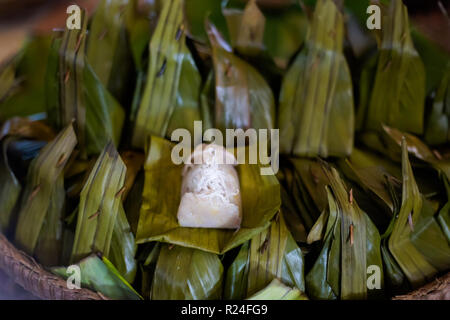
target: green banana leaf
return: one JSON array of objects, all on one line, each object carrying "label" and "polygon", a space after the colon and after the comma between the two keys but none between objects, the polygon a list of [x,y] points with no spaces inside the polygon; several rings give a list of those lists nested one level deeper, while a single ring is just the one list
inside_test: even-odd
[{"label": "green banana leaf", "polygon": [[157,19],[155,19],[160,9],[160,1],[153,1],[146,4],[145,10],[141,10],[138,0],[129,0],[126,12],[126,27],[128,35],[130,49],[132,53],[134,64],[138,72],[144,71],[144,53],[148,46],[151,36],[156,26]]},{"label": "green banana leaf", "polygon": [[445,143],[450,140],[449,118],[450,116],[450,63],[448,63],[446,72],[436,92],[429,116],[428,117],[427,124],[425,129],[424,140],[430,145],[440,145]]},{"label": "green banana leaf", "polygon": [[0,180],[2,184],[0,188],[0,232],[5,234],[12,229],[15,218],[15,212],[22,188],[22,186],[10,166],[7,152],[9,144],[13,138],[7,138],[1,141],[0,175]]},{"label": "green banana leaf", "polygon": [[171,131],[180,128],[186,128],[193,131],[194,120],[200,120],[199,98],[201,86],[201,79],[191,54],[185,43],[186,39],[183,27],[183,0],[169,0],[164,2],[163,8],[149,46],[150,55],[146,83],[141,102],[136,117],[132,143],[134,147],[143,148],[148,137],[152,134],[164,137],[170,137]]},{"label": "green banana leaf", "polygon": [[47,104],[48,112],[51,116],[51,122],[57,129],[75,120],[76,131],[83,157],[87,155],[98,155],[109,141],[113,140],[116,146],[119,144],[125,115],[121,106],[102,84],[87,60],[85,55],[87,19],[83,10],[82,13],[82,28],[78,30],[66,30],[62,40],[54,40],[50,56],[49,67],[46,78],[47,82]]},{"label": "green banana leaf", "polygon": [[223,271],[223,267],[219,257],[215,254],[201,250],[164,244],[161,248],[157,262],[152,284],[151,300],[195,300],[220,299],[222,294]]},{"label": "green banana leaf", "polygon": [[130,48],[129,50],[126,27],[126,22],[131,3],[125,0],[103,0],[98,5],[94,14],[91,18],[87,43],[86,57],[103,86],[109,90],[123,105],[126,101],[127,87],[132,79],[133,72],[132,55]]},{"label": "green banana leaf", "polygon": [[56,180],[56,181],[50,196],[50,203],[48,209],[47,215],[43,223],[37,243],[34,251],[34,255],[40,263],[46,266],[53,266],[60,265],[62,256],[61,257],[63,242],[63,222],[62,224],[66,199],[66,195],[64,187],[64,176],[61,172]]},{"label": "green banana leaf", "polygon": [[51,37],[47,35],[35,35],[29,37],[21,50],[6,67],[6,71],[0,72],[0,121],[4,121],[12,117],[17,116],[25,117],[33,114],[45,112],[46,108],[46,100],[45,89],[43,85],[45,78],[45,74],[51,43]]},{"label": "green banana leaf", "polygon": [[250,128],[259,129],[272,129],[275,125],[275,106],[274,97],[271,89],[265,80],[254,67],[232,53],[231,48],[216,28],[215,26],[210,23],[208,25],[208,33],[212,49],[212,58],[214,67],[215,89],[215,106],[213,115],[215,127],[221,130],[225,133],[226,129],[246,129]]},{"label": "green banana leaf", "polygon": [[395,127],[401,130],[421,134],[423,130],[424,107],[426,86],[424,66],[419,55],[415,49],[411,37],[407,9],[401,1],[390,1],[390,5],[382,21],[382,38],[371,85],[366,78],[360,87],[372,86],[370,89],[366,88],[366,92],[360,102],[357,118],[357,128],[380,131],[383,124]]},{"label": "green banana leaf", "polygon": [[[91,172],[87,181],[81,193],[80,198],[76,230],[73,248],[71,258],[71,263],[78,261],[93,252],[101,252],[105,257],[109,257],[114,230],[121,204],[121,197],[125,179],[126,167],[111,141],[104,149]],[[123,227],[120,223],[117,227]],[[115,250],[121,250],[116,247]]]},{"label": "green banana leaf", "polygon": [[145,299],[150,300],[152,292],[152,285],[153,279],[161,248],[164,244],[158,242],[148,243],[147,246],[142,253],[142,255],[144,262],[140,263],[141,271],[142,282],[141,287],[141,291]]},{"label": "green banana leaf", "polygon": [[184,7],[183,7],[187,32],[188,36],[194,40],[201,43],[206,44],[208,43],[208,38],[207,31],[205,27],[205,23],[206,19],[214,23],[227,40],[229,39],[227,24],[222,12],[223,3],[222,1],[200,0],[189,0],[184,2]]},{"label": "green banana leaf", "polygon": [[270,284],[273,279],[279,279],[285,284],[301,291],[303,296],[305,291],[304,270],[304,261],[302,253],[288,230],[282,214],[278,214],[271,226],[251,239],[250,244],[247,243],[242,246],[236,258],[228,270],[225,283],[224,298],[233,300],[242,299],[255,294]]},{"label": "green banana leaf", "polygon": [[389,238],[389,249],[395,259],[413,287],[420,286],[433,277],[437,272],[450,266],[450,247],[433,216],[434,212],[427,200],[422,197],[415,181],[411,166],[408,159],[408,149],[406,139],[402,138],[402,159],[403,181],[402,204],[393,227],[392,233]]},{"label": "green banana leaf", "polygon": [[246,300],[307,300],[307,298],[301,291],[294,287],[292,288],[285,285],[279,280],[276,277],[267,287],[259,291]]},{"label": "green banana leaf", "polygon": [[444,174],[450,180],[450,161],[440,155],[438,151],[434,151],[418,138],[414,135],[399,131],[399,130],[385,126],[382,140],[387,148],[387,155],[394,159],[399,159],[402,154],[398,152],[401,150],[403,136],[407,145],[407,151],[416,158],[429,164],[438,171]]},{"label": "green banana leaf", "polygon": [[[81,277],[80,281],[81,287],[91,289],[102,294],[111,299],[122,300],[138,300],[142,299],[139,295],[124,278],[121,277],[119,273],[109,261],[104,257],[100,257],[95,254],[92,254],[75,265],[79,267]],[[55,267],[51,269],[53,273],[66,279],[76,274],[72,270],[65,267]]]},{"label": "green banana leaf", "polygon": [[15,244],[30,255],[34,253],[43,228],[46,223],[50,223],[50,228],[57,225],[56,216],[61,216],[60,207],[63,196],[61,189],[61,181],[57,183],[68,160],[77,142],[74,130],[70,123],[64,130],[60,132],[56,138],[42,149],[38,157],[33,160],[28,171],[26,186],[23,193],[21,201],[21,207],[15,234]]},{"label": "green banana leaf", "polygon": [[249,0],[247,3],[243,11],[234,9],[229,9],[223,8],[222,10],[227,22],[227,26],[230,34],[230,44],[239,52],[248,56],[254,56],[265,50],[263,41],[264,39],[265,26],[266,20],[264,15],[259,8],[255,0]]},{"label": "green banana leaf", "polygon": [[[324,167],[324,171],[329,179],[331,184],[327,189],[329,205],[328,214],[324,213],[314,230],[315,235],[310,237],[311,241],[318,239],[323,239],[320,253],[316,261],[306,277],[306,287],[309,296],[314,299],[364,299],[374,297],[378,297],[381,293],[383,282],[382,262],[380,248],[380,235],[368,216],[361,210],[353,197],[348,192],[336,169]],[[367,282],[367,272],[369,266],[377,266],[380,271],[380,288],[368,289]],[[325,229],[325,220],[327,221]]]},{"label": "green banana leaf", "polygon": [[112,236],[109,255],[109,259],[126,281],[132,284],[136,275],[137,267],[135,257],[137,247],[134,236],[132,232],[122,205],[120,205],[113,231]]},{"label": "green banana leaf", "polygon": [[[289,158],[285,164],[281,166],[281,170],[278,179],[286,191],[287,195],[282,194],[283,198],[287,200],[282,202],[283,206],[292,204],[292,208],[283,211],[287,220],[290,220],[290,211],[295,210],[298,214],[306,231],[309,232],[314,223],[325,209],[328,203],[325,187],[329,182],[327,178],[323,173],[320,163],[315,160],[300,158]],[[291,200],[286,199],[288,196]]]},{"label": "green banana leaf", "polygon": [[318,156],[326,157],[331,156],[346,156],[352,153],[354,135],[354,117],[352,83],[349,70],[343,52],[344,28],[343,16],[331,0],[318,0],[316,6],[313,19],[305,42],[305,46],[299,54],[285,76],[281,89],[279,103],[278,125],[280,129],[280,153],[311,157]]},{"label": "green banana leaf", "polygon": [[245,164],[236,166],[239,178],[242,203],[242,221],[240,230],[235,230],[179,227],[177,216],[178,207],[181,199],[182,165],[176,165],[172,162],[171,155],[173,144],[162,138],[152,136],[149,142],[147,156],[144,166],[145,172],[145,181],[143,195],[143,202],[141,208],[136,237],[137,244],[153,241],[160,241],[187,247],[194,248],[218,254],[223,253],[242,244],[269,226],[270,221],[280,208],[280,191],[278,181],[274,175],[260,175],[260,165]]}]

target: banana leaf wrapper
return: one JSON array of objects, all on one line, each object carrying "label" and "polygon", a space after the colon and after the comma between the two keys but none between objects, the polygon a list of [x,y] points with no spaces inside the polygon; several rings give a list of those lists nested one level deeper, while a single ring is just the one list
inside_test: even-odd
[{"label": "banana leaf wrapper", "polygon": [[222,2],[218,1],[202,0],[192,0],[188,1],[184,1],[183,11],[185,17],[186,31],[189,37],[195,41],[200,43],[206,46],[208,39],[207,29],[205,25],[205,20],[207,19],[212,23],[217,26],[218,30],[223,34],[225,39],[229,40],[229,35],[226,20],[222,12]]},{"label": "banana leaf wrapper", "polygon": [[145,261],[139,264],[141,268],[141,291],[144,299],[149,300],[151,299],[152,291],[152,286],[153,278],[155,274],[155,271],[161,249],[164,244],[159,242],[155,242],[147,244],[140,256],[142,259],[137,259]]},{"label": "banana leaf wrapper", "polygon": [[132,141],[132,145],[137,148],[144,148],[147,139],[151,134],[163,137],[169,137],[174,129],[185,128],[193,132],[194,120],[201,120],[199,98],[201,87],[201,78],[190,52],[185,43],[186,39],[183,27],[183,19],[182,0],[170,0],[165,2],[154,33],[151,39],[149,47],[150,55],[146,83],[141,102],[135,118],[135,127]]},{"label": "banana leaf wrapper", "polygon": [[135,238],[132,232],[123,207],[120,205],[113,231],[109,255],[109,259],[123,277],[128,283],[133,283],[136,275],[137,267],[135,256],[137,250],[137,246],[135,242]]},{"label": "banana leaf wrapper", "polygon": [[126,25],[128,17],[132,8],[130,2],[123,0],[102,0],[97,7],[95,12],[91,19],[87,44],[86,58],[103,86],[110,92],[123,104],[127,93],[127,87],[131,79],[133,68],[131,52],[129,48],[127,36]]},{"label": "banana leaf wrapper", "polygon": [[[375,67],[372,75],[362,77],[360,85],[364,98],[360,100],[356,122],[359,129],[382,131],[382,124],[394,127],[404,131],[421,134],[424,128],[424,112],[426,88],[425,71],[423,63],[413,44],[410,31],[407,8],[401,1],[391,1],[386,13],[383,17],[381,41]],[[373,71],[367,71],[369,75]]]},{"label": "banana leaf wrapper", "polygon": [[408,152],[415,158],[428,164],[436,170],[444,175],[448,179],[450,179],[450,160],[442,156],[441,155],[438,150],[431,148],[415,135],[403,132],[395,128],[384,126],[382,135],[380,141],[382,143],[382,147],[373,146],[381,152],[382,152],[392,159],[400,162],[402,158],[402,139],[405,138]]},{"label": "banana leaf wrapper", "polygon": [[215,254],[201,250],[183,247],[163,244],[159,254],[152,283],[151,300],[201,300],[220,299],[222,294],[223,271],[224,271],[220,258]]},{"label": "banana leaf wrapper", "polygon": [[0,181],[2,181],[2,185],[0,188],[0,232],[5,234],[13,228],[12,224],[15,219],[15,209],[21,193],[22,186],[10,166],[7,151],[11,138],[7,138],[1,141],[0,175]]},{"label": "banana leaf wrapper", "polygon": [[319,219],[311,232],[316,234],[315,238],[309,234],[310,240],[322,239],[322,248],[316,261],[306,277],[306,286],[309,297],[316,299],[338,299],[347,300],[364,299],[380,296],[382,290],[376,289],[369,290],[367,286],[367,268],[373,264],[380,269],[380,285],[383,286],[383,268],[380,249],[380,236],[377,229],[370,219],[359,207],[352,195],[347,192],[346,188],[337,171],[333,168],[329,169],[324,167],[324,171],[329,178],[331,184],[327,189],[329,204],[328,210],[323,212],[324,216]]},{"label": "banana leaf wrapper", "polygon": [[53,191],[50,196],[50,201],[46,217],[41,228],[41,229],[36,247],[34,251],[34,255],[40,263],[46,266],[56,266],[61,264],[64,232],[63,227],[63,221],[66,198],[66,193],[64,187],[64,177],[62,172],[56,180]]},{"label": "banana leaf wrapper", "polygon": [[316,6],[314,16],[305,42],[305,46],[299,54],[285,76],[282,85],[279,102],[278,124],[280,128],[280,153],[309,157],[320,156],[324,157],[333,156],[343,157],[352,153],[354,135],[354,118],[352,82],[349,69],[343,54],[344,24],[343,16],[331,0],[318,0]]},{"label": "banana leaf wrapper", "polygon": [[440,270],[446,270],[450,265],[450,248],[448,242],[434,218],[435,212],[430,204],[420,193],[414,178],[413,172],[408,157],[408,149],[406,139],[402,138],[402,163],[403,179],[402,202],[391,233],[389,237],[389,250],[406,276],[410,284],[414,287],[420,286],[433,277]]},{"label": "banana leaf wrapper", "polygon": [[[61,216],[61,202],[64,202],[63,187],[61,184],[61,177],[64,167],[68,160],[77,142],[74,130],[71,124],[58,134],[54,140],[46,145],[32,162],[28,171],[26,186],[23,193],[21,201],[21,207],[15,234],[15,242],[17,246],[26,252],[31,255],[34,253],[44,226],[48,224],[45,228],[58,225],[56,219]],[[53,236],[58,236],[54,232]]]},{"label": "banana leaf wrapper", "polygon": [[[79,267],[81,277],[80,281],[81,287],[88,288],[101,293],[110,299],[123,300],[142,300],[140,296],[133,288],[119,273],[112,264],[104,257],[100,257],[94,254],[92,254],[75,265]],[[70,280],[76,273],[70,267],[55,267],[51,269],[51,272],[66,279]]]},{"label": "banana leaf wrapper", "polygon": [[215,127],[221,130],[225,133],[226,129],[246,129],[250,128],[259,129],[271,129],[275,127],[275,103],[272,91],[266,81],[256,69],[249,64],[232,53],[232,49],[213,24],[208,23],[208,33],[212,49],[212,57],[214,69],[215,89],[215,105],[213,115],[214,123]]},{"label": "banana leaf wrapper", "polygon": [[259,291],[246,300],[307,300],[306,296],[298,289],[294,287],[292,288],[285,285],[279,280],[276,277],[267,287]]},{"label": "banana leaf wrapper", "polygon": [[301,291],[303,297],[305,292],[304,269],[304,263],[303,254],[288,230],[282,214],[278,214],[270,227],[254,237],[242,246],[236,258],[228,270],[225,283],[224,298],[234,300],[243,299],[253,295],[264,288],[271,283],[274,279],[278,279],[285,284],[296,289]]},{"label": "banana leaf wrapper", "polygon": [[289,206],[290,202],[292,206],[288,211],[284,211],[286,220],[292,220],[289,211],[295,210],[298,214],[307,232],[311,229],[315,222],[327,206],[328,202],[325,186],[329,184],[328,178],[324,174],[321,165],[318,161],[304,158],[290,158],[285,160],[278,175],[278,178],[286,191],[284,198],[290,197],[291,201],[283,201],[282,206]]},{"label": "banana leaf wrapper", "polygon": [[157,19],[155,19],[160,11],[160,1],[148,2],[143,9],[138,0],[129,0],[126,12],[126,28],[128,36],[130,49],[131,51],[135,67],[138,72],[144,71],[145,62],[144,53],[148,47],[151,37],[151,36],[155,29],[157,24]]},{"label": "banana leaf wrapper", "polygon": [[[98,159],[81,193],[80,198],[76,230],[73,248],[71,258],[72,263],[78,261],[93,252],[101,252],[105,257],[109,257],[110,250],[115,226],[120,209],[121,204],[121,198],[124,186],[126,167],[111,141],[106,147]],[[120,223],[118,227],[123,227]]]},{"label": "banana leaf wrapper", "polygon": [[137,244],[153,241],[161,241],[186,247],[195,248],[217,254],[221,254],[242,244],[269,226],[271,220],[278,211],[281,205],[279,183],[274,175],[260,175],[260,165],[243,164],[236,167],[239,179],[242,203],[242,221],[240,229],[234,230],[180,227],[177,218],[177,213],[181,198],[182,169],[184,165],[177,165],[172,162],[171,155],[173,144],[162,138],[152,136],[149,142],[147,157],[144,165],[145,179],[142,204],[139,219],[136,237]]},{"label": "banana leaf wrapper", "polygon": [[401,188],[401,168],[394,163],[375,154],[367,151],[355,148],[350,156],[346,159],[339,159],[337,163],[340,170],[351,185],[353,193],[358,200],[360,206],[369,216],[379,229],[384,230],[391,220],[394,212],[394,204],[389,189],[388,184],[394,186],[397,190]]},{"label": "banana leaf wrapper", "polygon": [[450,114],[450,63],[448,63],[446,72],[436,92],[429,116],[428,117],[427,124],[425,129],[424,140],[430,145],[440,145],[444,144],[450,140],[449,120]]},{"label": "banana leaf wrapper", "polygon": [[264,15],[257,5],[256,0],[249,0],[243,11],[233,8],[229,9],[223,8],[222,11],[225,16],[230,35],[230,42],[233,48],[244,55],[249,56],[255,56],[265,50],[264,43],[264,35],[266,20]]},{"label": "banana leaf wrapper", "polygon": [[116,146],[119,144],[125,115],[121,106],[102,84],[89,63],[85,55],[87,27],[87,19],[83,10],[82,13],[82,28],[78,30],[66,30],[62,39],[54,39],[49,57],[48,68],[46,77],[47,111],[51,122],[54,127],[58,128],[74,121],[83,159],[88,155],[98,155],[111,139]]},{"label": "banana leaf wrapper", "polygon": [[39,113],[45,112],[46,108],[46,99],[44,83],[47,64],[51,43],[51,37],[47,35],[35,35],[29,37],[21,50],[6,67],[8,69],[0,73],[0,107],[0,121],[4,121],[12,117],[24,117]]}]

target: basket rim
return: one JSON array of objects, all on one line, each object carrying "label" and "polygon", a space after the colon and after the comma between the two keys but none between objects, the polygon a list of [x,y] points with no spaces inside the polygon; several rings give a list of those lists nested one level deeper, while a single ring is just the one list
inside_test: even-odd
[{"label": "basket rim", "polygon": [[45,268],[26,253],[18,249],[0,232],[0,268],[5,272],[7,276],[14,280],[20,286],[40,299],[49,300],[110,300],[99,292],[95,292],[87,288],[73,289],[68,288],[67,283],[64,279],[49,272]]}]

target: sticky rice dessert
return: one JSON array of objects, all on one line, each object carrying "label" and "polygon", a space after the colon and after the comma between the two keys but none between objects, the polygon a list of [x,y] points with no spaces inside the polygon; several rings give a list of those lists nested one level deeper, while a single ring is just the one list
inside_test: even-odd
[{"label": "sticky rice dessert", "polygon": [[213,144],[207,145],[203,144],[196,147],[189,161],[185,166],[183,170],[183,179],[181,191],[181,201],[179,206],[177,215],[179,224],[184,227],[211,228],[236,229],[240,227],[242,216],[240,189],[238,175],[234,166],[236,162],[235,156],[224,149],[223,147]]}]

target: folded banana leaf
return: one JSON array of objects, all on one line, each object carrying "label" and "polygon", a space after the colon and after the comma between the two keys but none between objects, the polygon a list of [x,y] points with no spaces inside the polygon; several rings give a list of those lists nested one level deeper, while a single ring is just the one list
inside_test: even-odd
[{"label": "folded banana leaf", "polygon": [[214,67],[215,89],[215,106],[213,115],[215,127],[221,130],[225,133],[226,129],[246,129],[250,128],[259,129],[272,129],[275,125],[275,106],[274,97],[271,89],[265,80],[254,67],[232,53],[232,49],[213,24],[209,23],[208,28],[209,39],[212,47],[212,58]]},{"label": "folded banana leaf", "polygon": [[280,104],[278,124],[280,128],[280,153],[311,157],[318,156],[326,157],[331,156],[345,156],[350,154],[353,148],[354,128],[353,93],[350,72],[343,54],[344,26],[343,16],[331,0],[318,0],[316,6],[313,19],[305,42],[305,46],[299,54],[285,76],[280,93]]},{"label": "folded banana leaf", "polygon": [[236,167],[239,179],[242,203],[242,221],[240,230],[196,228],[179,227],[177,216],[178,207],[181,199],[182,165],[176,165],[172,162],[171,155],[173,144],[163,138],[151,136],[146,159],[144,166],[145,172],[145,180],[142,203],[136,237],[137,244],[153,241],[160,241],[198,249],[218,254],[223,253],[242,244],[269,226],[270,221],[280,208],[280,191],[278,181],[274,175],[260,175],[260,165],[243,164]]},{"label": "folded banana leaf", "polygon": [[183,9],[184,13],[187,33],[189,37],[196,41],[205,45],[208,43],[208,37],[205,25],[205,20],[207,19],[213,23],[228,41],[229,37],[226,20],[222,12],[223,1],[199,0],[189,0],[184,2],[184,6]]},{"label": "folded banana leaf", "polygon": [[429,145],[440,145],[450,141],[450,130],[449,126],[450,108],[450,63],[448,63],[446,72],[436,92],[436,93],[427,122],[425,130],[424,139]]},{"label": "folded banana leaf", "polygon": [[286,223],[291,234],[296,242],[300,242],[305,243],[307,239],[307,233],[305,223],[302,218],[296,206],[292,197],[282,184],[280,186],[281,196],[281,200],[282,204],[281,209],[286,220]]},{"label": "folded banana leaf", "polygon": [[220,299],[222,294],[223,271],[223,267],[219,257],[215,254],[196,249],[164,244],[161,248],[157,262],[152,284],[151,300],[195,300]]},{"label": "folded banana leaf", "polygon": [[15,236],[15,244],[30,255],[34,253],[43,229],[49,228],[54,231],[53,236],[57,237],[54,227],[57,228],[57,221],[62,215],[61,203],[65,202],[63,193],[64,189],[61,176],[65,165],[69,158],[77,142],[77,140],[71,123],[51,142],[46,145],[40,152],[38,157],[33,160],[28,171],[26,186],[22,195],[21,206]]},{"label": "folded banana leaf", "polygon": [[[320,163],[315,160],[300,158],[290,158],[281,166],[281,170],[278,175],[278,179],[285,189],[287,194],[292,201],[283,202],[283,206],[287,206],[291,202],[293,207],[289,211],[284,211],[286,220],[290,220],[290,211],[294,210],[298,213],[307,233],[310,230],[314,223],[326,207],[328,202],[325,186],[329,183],[328,179],[324,174]],[[283,198],[288,198],[285,194]]]},{"label": "folded banana leaf", "polygon": [[420,57],[415,49],[411,38],[407,8],[401,1],[391,1],[387,11],[382,20],[382,37],[375,69],[370,81],[367,77],[360,85],[363,91],[370,94],[364,95],[365,99],[361,99],[357,117],[357,127],[361,129],[375,130],[380,131],[383,124],[395,127],[401,130],[419,134],[423,132],[425,93],[426,87],[424,66]]},{"label": "folded banana leaf", "polygon": [[427,163],[450,179],[450,160],[446,158],[443,158],[437,150],[430,149],[427,145],[414,135],[402,132],[397,129],[384,126],[382,131],[384,131],[382,139],[384,148],[387,146],[387,150],[386,154],[393,159],[397,159],[401,158],[401,149],[403,136],[407,144],[407,148],[408,152],[418,159]]},{"label": "folded banana leaf", "polygon": [[150,56],[145,89],[142,98],[136,117],[132,143],[134,147],[144,148],[147,138],[152,134],[164,137],[170,137],[172,130],[179,128],[185,128],[193,131],[194,120],[200,120],[200,112],[198,99],[200,93],[201,79],[194,61],[185,43],[186,39],[183,24],[183,0],[170,0],[165,2],[156,28],[149,45]]},{"label": "folded banana leaf", "polygon": [[[80,281],[81,287],[91,289],[102,294],[111,299],[124,300],[141,300],[140,296],[125,279],[121,277],[119,273],[109,261],[104,257],[100,257],[94,254],[92,254],[76,264],[79,268],[81,277]],[[63,267],[55,267],[51,269],[53,273],[66,279],[75,275],[74,270],[69,268]]]},{"label": "folded banana leaf", "polygon": [[131,8],[131,2],[124,0],[104,0],[99,3],[90,22],[89,33],[87,41],[87,48],[86,57],[103,86],[106,88],[123,104],[128,101],[125,95],[128,94],[128,85],[132,81],[133,69],[132,58],[128,43],[126,28],[126,23],[128,12]]},{"label": "folded banana leaf", "polygon": [[307,300],[307,298],[301,291],[296,288],[292,288],[285,285],[279,280],[276,277],[267,287],[259,291],[246,300]]},{"label": "folded banana leaf", "polygon": [[135,257],[137,247],[134,236],[132,232],[122,205],[120,205],[113,231],[112,236],[109,255],[109,259],[126,281],[130,283],[133,283],[136,274],[137,268]]},{"label": "folded banana leaf", "polygon": [[78,261],[93,252],[101,252],[105,257],[109,257],[114,229],[120,209],[121,204],[121,198],[125,181],[126,167],[111,141],[104,149],[97,161],[81,193],[78,212],[77,224],[73,248],[71,258],[71,263]]},{"label": "folded banana leaf", "polygon": [[304,264],[303,255],[287,228],[282,214],[278,214],[270,227],[251,239],[250,243],[247,243],[242,246],[236,258],[228,270],[225,283],[224,298],[236,300],[245,298],[253,295],[264,288],[271,283],[273,279],[279,279],[285,284],[301,291],[301,295],[304,296],[305,289],[304,272]]},{"label": "folded banana leaf", "polygon": [[50,196],[50,203],[49,203],[47,215],[42,225],[39,237],[34,251],[34,255],[40,263],[46,266],[56,266],[61,264],[63,241],[63,220],[66,196],[64,185],[64,176],[61,172],[56,180],[56,181]]},{"label": "folded banana leaf", "polygon": [[[348,192],[336,169],[324,167],[324,171],[330,180],[330,187],[327,188],[329,207],[322,217],[313,229],[315,236],[311,236],[310,240],[322,239],[322,248],[316,261],[306,277],[306,287],[309,296],[314,299],[363,299],[379,296],[383,285],[383,271],[380,248],[380,235],[368,216],[361,210],[352,195],[352,191]],[[367,285],[367,274],[369,266],[376,266],[379,270],[379,288],[369,289]]]},{"label": "folded banana leaf", "polygon": [[144,263],[140,263],[141,271],[141,276],[142,280],[141,291],[145,299],[150,300],[152,292],[152,285],[153,279],[161,248],[164,244],[158,242],[154,242],[146,245],[143,250],[141,254],[142,259]]},{"label": "folded banana leaf", "polygon": [[47,88],[47,112],[51,117],[51,121],[54,127],[58,128],[74,121],[79,142],[82,156],[99,154],[111,139],[117,147],[119,143],[124,119],[124,112],[121,106],[102,84],[87,60],[85,55],[87,19],[83,10],[82,12],[82,28],[78,30],[65,30],[62,40],[55,39],[52,46],[46,78]]},{"label": "folded banana leaf", "polygon": [[226,19],[230,35],[230,42],[234,49],[247,56],[255,56],[264,50],[264,35],[266,19],[264,15],[259,8],[255,0],[251,0],[247,2],[244,10],[242,11],[235,9],[222,9]]},{"label": "folded banana leaf", "polygon": [[429,203],[420,193],[416,183],[408,157],[408,149],[406,139],[402,138],[402,161],[403,181],[402,204],[393,227],[392,232],[389,238],[389,250],[408,279],[410,284],[414,287],[420,286],[430,279],[440,270],[444,270],[450,268],[450,246],[435,219],[433,209]]},{"label": "folded banana leaf", "polygon": [[12,138],[7,138],[1,141],[0,175],[0,180],[2,184],[0,188],[0,232],[5,234],[13,228],[12,224],[14,220],[15,210],[21,193],[22,187],[16,176],[10,166],[7,152],[9,144]]},{"label": "folded banana leaf", "polygon": [[376,225],[383,230],[390,222],[394,211],[392,198],[389,190],[388,183],[394,186],[398,189],[401,183],[401,168],[396,166],[396,164],[373,153],[363,150],[355,148],[350,156],[346,159],[339,159],[337,163],[340,170],[348,180],[352,187],[353,193],[358,200],[360,206],[369,216]]},{"label": "folded banana leaf", "polygon": [[47,66],[47,62],[51,43],[51,37],[47,35],[35,35],[29,37],[21,51],[13,59],[6,67],[7,69],[0,73],[0,121],[4,121],[9,118],[18,116],[23,117],[38,113],[45,112],[46,108],[46,99],[44,87],[43,85]]},{"label": "folded banana leaf", "polygon": [[154,31],[157,23],[157,15],[160,11],[160,1],[155,1],[147,2],[143,10],[138,0],[130,0],[125,13],[126,15],[126,27],[128,35],[129,43],[135,67],[138,72],[144,71],[145,60],[144,55],[151,37],[151,35]]}]

